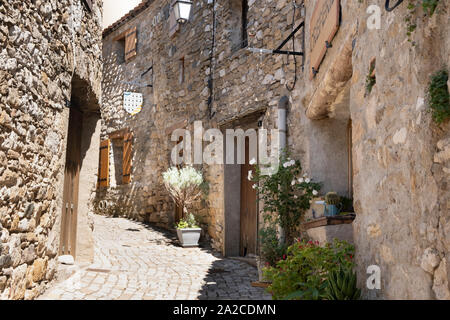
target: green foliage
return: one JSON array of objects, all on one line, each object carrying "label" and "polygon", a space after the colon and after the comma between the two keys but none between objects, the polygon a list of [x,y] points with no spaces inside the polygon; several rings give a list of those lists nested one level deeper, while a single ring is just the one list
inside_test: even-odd
[{"label": "green foliage", "polygon": [[407,7],[408,13],[405,19],[407,32],[408,41],[413,43],[415,45],[411,39],[412,33],[416,30],[417,26],[414,21],[418,7],[421,6],[423,10],[428,16],[432,16],[435,12],[439,2],[439,0],[410,0]]},{"label": "green foliage", "polygon": [[352,260],[354,253],[354,247],[346,242],[337,240],[324,246],[320,246],[316,243],[300,240],[288,248],[287,254],[284,259],[277,262],[275,267],[270,267],[264,268],[264,274],[265,278],[272,282],[268,289],[272,294],[275,300],[285,299],[290,300],[312,300],[325,299],[327,296],[327,288],[328,284],[327,280],[328,274],[341,268],[351,270],[354,265]]},{"label": "green foliage", "polygon": [[199,227],[196,220],[194,215],[192,214],[188,214],[185,218],[180,220],[176,226],[177,229],[182,229],[195,228],[199,228]]},{"label": "green foliage", "polygon": [[263,262],[264,260],[267,266],[275,266],[278,261],[282,259],[282,257],[286,254],[287,250],[287,245],[284,243],[280,243],[280,242],[277,236],[277,231],[274,226],[270,225],[271,226],[266,227],[261,230],[259,234],[260,238],[260,255]]},{"label": "green foliage", "polygon": [[450,102],[449,89],[447,83],[449,75],[447,70],[443,69],[434,74],[431,78],[428,90],[428,100],[432,113],[433,120],[437,123],[440,124],[450,118]]},{"label": "green foliage", "polygon": [[326,298],[329,300],[359,300],[361,296],[361,290],[356,287],[357,280],[356,275],[351,269],[346,269],[341,267],[339,270],[334,270],[329,272],[326,283]]},{"label": "green foliage", "polygon": [[253,178],[253,172],[249,172],[249,179],[255,182],[254,188],[258,190],[258,198],[264,202],[264,219],[266,223],[273,226],[279,224],[284,229],[287,243],[291,244],[294,240],[297,229],[305,212],[310,208],[310,203],[313,197],[318,194],[318,190],[320,190],[320,185],[311,181],[306,174],[301,175],[302,171],[301,165],[298,160],[292,160],[286,155],[281,155],[279,161],[278,170],[273,175],[263,175],[260,167],[256,166],[255,176]]},{"label": "green foliage", "polygon": [[341,202],[340,196],[335,192],[328,192],[325,197],[325,200],[326,204],[331,205],[336,205],[336,206],[340,204]]},{"label": "green foliage", "polygon": [[439,0],[422,0],[422,6],[426,14],[431,15],[429,16],[433,15],[436,9]]},{"label": "green foliage", "polygon": [[365,86],[366,90],[366,95],[370,94],[373,88],[376,83],[376,78],[373,74],[373,72],[375,69],[375,63],[371,63],[368,74],[366,77],[366,82]]}]

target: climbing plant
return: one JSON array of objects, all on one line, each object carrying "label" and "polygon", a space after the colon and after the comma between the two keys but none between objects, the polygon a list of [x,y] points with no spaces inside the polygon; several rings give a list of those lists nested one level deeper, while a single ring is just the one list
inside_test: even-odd
[{"label": "climbing plant", "polygon": [[438,6],[439,0],[409,0],[408,7],[408,13],[406,17],[405,16],[405,21],[407,25],[407,30],[406,34],[408,38],[408,41],[412,43],[412,39],[411,37],[414,31],[416,30],[417,26],[414,19],[417,11],[417,8],[422,7],[425,14],[431,17],[435,12]]},{"label": "climbing plant", "polygon": [[450,118],[450,98],[449,89],[447,83],[449,77],[449,73],[446,69],[442,69],[432,75],[429,85],[428,90],[428,102],[431,109],[433,120],[438,124],[442,123]]},{"label": "climbing plant", "polygon": [[366,96],[370,94],[373,88],[376,83],[375,66],[376,68],[376,60],[373,58],[370,63],[368,76],[367,74],[366,78],[366,82],[365,86],[366,90]]}]

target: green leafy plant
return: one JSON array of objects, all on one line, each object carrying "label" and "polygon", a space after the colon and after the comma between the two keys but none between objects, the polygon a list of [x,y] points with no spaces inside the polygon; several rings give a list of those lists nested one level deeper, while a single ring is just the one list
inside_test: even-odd
[{"label": "green leafy plant", "polygon": [[376,60],[374,59],[372,59],[370,63],[369,72],[367,76],[366,77],[366,82],[365,86],[366,90],[366,96],[370,94],[372,91],[372,90],[376,83],[375,69],[376,65]]},{"label": "green leafy plant", "polygon": [[351,270],[354,266],[353,260],[354,250],[354,246],[344,241],[334,240],[334,243],[328,243],[324,246],[320,246],[317,242],[299,240],[289,247],[286,254],[283,259],[277,262],[275,267],[270,267],[264,268],[264,277],[273,283],[267,288],[275,300],[285,299],[290,300],[311,300],[326,299],[327,295],[327,288],[328,284],[327,279],[329,273],[343,268]]},{"label": "green leafy plant", "polygon": [[415,44],[411,39],[412,33],[417,29],[417,25],[414,20],[416,16],[418,6],[421,6],[426,15],[431,17],[435,12],[438,6],[439,0],[410,0],[407,7],[408,13],[406,17],[405,17],[407,36],[409,42],[413,43],[413,47]]},{"label": "green leafy plant", "polygon": [[200,228],[199,227],[196,220],[194,215],[192,214],[188,214],[187,216],[179,221],[176,226],[177,229]]},{"label": "green leafy plant", "polygon": [[338,270],[334,270],[329,272],[326,283],[325,295],[327,300],[359,300],[361,296],[361,290],[356,287],[357,279],[356,274],[350,269],[346,269],[341,266]]},{"label": "green leafy plant", "polygon": [[302,174],[302,170],[300,162],[289,158],[287,155],[281,154],[277,170],[272,175],[263,175],[261,166],[255,166],[255,176],[250,170],[248,174],[248,179],[255,182],[253,188],[257,190],[258,200],[263,200],[264,222],[269,225],[280,225],[284,230],[287,244],[293,243],[301,219],[309,208],[313,197],[317,195],[321,185],[313,182],[306,174]]},{"label": "green leafy plant", "polygon": [[325,200],[326,204],[331,205],[338,205],[341,203],[341,199],[339,195],[335,192],[328,192],[325,197]]},{"label": "green leafy plant", "polygon": [[275,266],[278,261],[282,259],[287,252],[287,244],[280,242],[277,235],[277,231],[275,227],[271,225],[268,226],[263,228],[259,231],[260,251],[260,256],[263,262],[264,261],[266,266]]},{"label": "green leafy plant", "polygon": [[436,9],[439,0],[422,0],[422,6],[426,14],[431,15],[429,16],[433,15]]},{"label": "green leafy plant", "polygon": [[448,70],[443,69],[433,74],[428,89],[428,99],[429,105],[432,111],[432,115],[433,119],[436,123],[440,124],[450,118],[450,102],[449,89],[447,83],[449,77]]}]

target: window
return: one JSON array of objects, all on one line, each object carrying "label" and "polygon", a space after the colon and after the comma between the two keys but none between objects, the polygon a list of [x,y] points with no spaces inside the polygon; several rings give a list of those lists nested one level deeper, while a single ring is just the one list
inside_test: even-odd
[{"label": "window", "polygon": [[99,168],[98,173],[98,188],[103,188],[111,186],[115,186],[124,184],[128,184],[131,182],[132,160],[132,154],[133,134],[127,130],[121,130],[111,134],[108,139],[101,141],[100,146]]},{"label": "window", "polygon": [[83,0],[83,2],[85,5],[85,6],[89,12],[92,12],[92,10],[95,0]]},{"label": "window", "polygon": [[231,11],[230,28],[232,31],[230,36],[231,38],[232,52],[246,47],[248,44],[247,26],[248,22],[247,16],[248,16],[248,0],[230,0],[231,7]]},{"label": "window", "polygon": [[247,47],[248,43],[248,37],[247,28],[248,20],[247,22],[248,8],[248,1],[246,0],[242,0],[242,25],[241,30],[242,48],[243,48]]},{"label": "window", "polygon": [[127,30],[119,35],[113,39],[115,43],[114,42],[114,47],[116,54],[117,58],[117,62],[120,64],[127,62],[137,55],[137,29],[138,28],[134,27]]}]

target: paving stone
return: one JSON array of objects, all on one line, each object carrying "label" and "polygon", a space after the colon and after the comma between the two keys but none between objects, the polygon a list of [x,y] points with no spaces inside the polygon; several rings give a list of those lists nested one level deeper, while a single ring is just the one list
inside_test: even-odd
[{"label": "paving stone", "polygon": [[[193,248],[187,249],[172,245],[168,235],[150,226],[143,228],[142,224],[122,218],[110,218],[94,215],[94,224],[95,255],[93,264],[86,268],[91,269],[109,270],[108,273],[89,271],[83,271],[50,288],[38,299],[65,299],[108,300],[112,299],[125,300],[182,299],[196,300],[200,299],[251,299],[266,300],[272,297],[261,288],[253,288],[250,283],[257,279],[257,269],[243,262],[223,258],[218,254],[206,248]],[[131,233],[125,229],[135,229],[140,231]],[[210,272],[221,268],[224,272]]]}]

